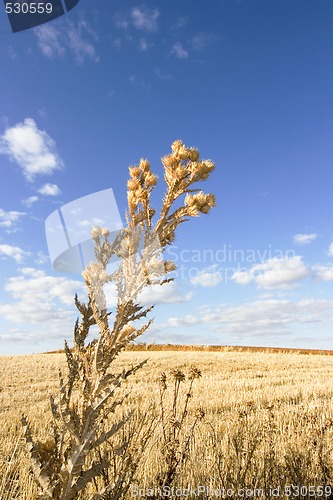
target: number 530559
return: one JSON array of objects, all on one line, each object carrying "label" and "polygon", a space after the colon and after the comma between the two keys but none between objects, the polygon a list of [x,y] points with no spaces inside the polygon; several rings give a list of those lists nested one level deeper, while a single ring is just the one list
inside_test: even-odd
[{"label": "number 530559", "polygon": [[31,3],[23,2],[25,3],[17,2],[6,2],[6,13],[9,14],[15,13],[13,14],[33,14],[37,13],[42,14],[46,13],[48,14],[52,13],[52,4],[50,3],[38,2],[40,3]]}]

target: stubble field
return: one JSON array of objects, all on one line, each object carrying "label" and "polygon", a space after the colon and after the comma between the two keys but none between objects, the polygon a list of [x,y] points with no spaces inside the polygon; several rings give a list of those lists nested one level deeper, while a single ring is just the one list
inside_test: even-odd
[{"label": "stubble field", "polygon": [[[175,479],[167,498],[333,498],[333,356],[312,354],[251,352],[123,352],[117,361],[118,367],[131,365],[148,358],[148,363],[121,389],[129,394],[119,413],[134,409],[135,413],[126,432],[137,433],[137,439],[132,439],[132,444],[140,461],[126,498],[150,498],[162,492],[156,490],[156,479],[163,468],[162,429],[160,422],[160,373],[166,372],[170,406],[172,404],[174,381],[171,371],[175,369],[181,370],[186,375],[193,365],[202,372],[201,378],[195,379],[186,417],[183,422],[179,438],[186,442],[200,407],[206,415],[198,420],[180,473]],[[65,356],[61,354],[41,354],[32,356],[0,357],[0,499],[37,499],[37,490],[30,472],[20,419],[22,412],[28,416],[35,436],[40,440],[50,439],[50,422],[49,395],[58,396],[58,369],[66,370]],[[189,381],[185,380],[180,386],[182,390],[179,409],[186,396]]]}]

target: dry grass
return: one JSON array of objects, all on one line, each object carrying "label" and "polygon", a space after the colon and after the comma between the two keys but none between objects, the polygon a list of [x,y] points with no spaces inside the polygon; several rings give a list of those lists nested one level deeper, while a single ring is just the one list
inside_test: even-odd
[{"label": "dry grass", "polygon": [[[218,352],[179,352],[149,352],[149,362],[127,382],[125,390],[131,392],[122,410],[135,409],[136,414],[125,433],[138,423],[141,414],[155,419],[159,409],[159,378],[162,371],[169,375],[174,368],[187,372],[195,364],[202,372],[202,378],[196,380],[186,426],[191,427],[196,407],[204,407],[206,414],[204,420],[198,423],[194,440],[191,445],[182,475],[175,479],[174,485],[179,487],[203,485],[212,488],[229,488],[235,491],[241,487],[266,489],[276,487],[284,488],[292,483],[301,486],[329,486],[333,484],[332,438],[333,420],[332,394],[333,390],[333,360],[330,356],[293,354]],[[20,415],[23,410],[29,417],[34,433],[38,439],[47,440],[51,418],[48,395],[58,393],[58,369],[66,370],[66,363],[64,354],[0,357],[0,423],[2,431],[0,439],[0,497],[4,500],[15,498],[36,499],[37,490],[31,475],[23,441]],[[153,487],[161,467],[161,428],[156,428],[152,437],[140,452],[146,457],[137,470],[133,484],[144,488]],[[115,362],[115,370],[138,363],[147,357],[147,352],[123,352]],[[213,498],[212,491],[201,494],[200,498]],[[303,498],[314,498],[308,492]],[[151,425],[146,418],[145,426]]]}]

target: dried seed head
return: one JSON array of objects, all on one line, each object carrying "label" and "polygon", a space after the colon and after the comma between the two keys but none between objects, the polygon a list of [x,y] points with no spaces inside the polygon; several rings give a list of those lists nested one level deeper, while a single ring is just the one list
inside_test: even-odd
[{"label": "dried seed head", "polygon": [[201,407],[197,409],[195,413],[195,417],[199,419],[200,420],[202,420],[205,416],[205,412],[203,408]]},{"label": "dried seed head", "polygon": [[171,373],[175,380],[177,380],[179,382],[184,382],[185,378],[186,378],[184,373],[181,370],[177,369],[173,369]]},{"label": "dried seed head", "polygon": [[166,382],[167,378],[165,372],[162,372],[159,379],[160,386],[161,386],[163,390],[166,390],[167,389],[167,385]]},{"label": "dried seed head", "polygon": [[189,379],[192,380],[196,378],[200,378],[201,376],[202,375],[200,370],[196,367],[191,367],[189,374]]},{"label": "dried seed head", "polygon": [[141,173],[141,169],[140,168],[136,166],[131,166],[133,167],[129,167],[129,172],[132,179],[138,178],[139,177]]},{"label": "dried seed head", "polygon": [[177,419],[173,416],[172,415],[169,419],[169,423],[170,423],[172,427],[177,428],[181,428],[181,424],[178,419]]},{"label": "dried seed head", "polygon": [[176,142],[175,140],[171,146],[171,148],[174,153],[178,153],[179,151],[183,146],[183,142],[180,140],[176,140]]},{"label": "dried seed head", "polygon": [[93,227],[91,231],[91,237],[96,240],[102,235],[102,229],[100,227],[96,226],[97,227]]},{"label": "dried seed head", "polygon": [[189,155],[188,155],[190,160],[193,161],[198,161],[199,157],[199,153],[197,149],[195,148],[189,148]]},{"label": "dried seed head", "polygon": [[158,177],[151,172],[149,170],[145,176],[145,182],[147,187],[152,187],[156,186],[158,178]]},{"label": "dried seed head", "polygon": [[136,191],[140,186],[140,183],[138,179],[136,178],[132,179],[129,179],[127,182],[127,186],[128,190],[132,191]]},{"label": "dried seed head", "polygon": [[201,190],[199,193],[192,195],[187,194],[185,198],[185,206],[187,207],[187,211],[188,215],[193,216],[197,216],[200,212],[206,214],[209,212],[212,207],[216,205],[215,196],[211,194],[204,194]]},{"label": "dried seed head", "polygon": [[102,228],[101,233],[102,236],[106,238],[108,238],[110,234],[110,232],[108,228]]},{"label": "dried seed head", "polygon": [[172,261],[165,261],[164,264],[164,269],[166,273],[168,273],[174,271],[176,268],[176,266],[174,262]]},{"label": "dried seed head", "polygon": [[150,164],[148,160],[146,159],[140,159],[140,165],[139,165],[141,169],[145,172],[148,172],[150,169]]}]

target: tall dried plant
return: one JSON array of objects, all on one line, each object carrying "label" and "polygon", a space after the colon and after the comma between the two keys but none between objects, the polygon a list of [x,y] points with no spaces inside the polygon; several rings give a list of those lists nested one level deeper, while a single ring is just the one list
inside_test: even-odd
[{"label": "tall dried plant", "polygon": [[171,409],[168,410],[165,400],[166,393],[168,388],[166,375],[163,371],[160,377],[160,408],[162,431],[162,443],[163,441],[162,453],[164,460],[162,460],[162,469],[158,474],[156,478],[156,486],[159,493],[167,495],[177,476],[182,471],[182,467],[186,461],[191,443],[193,440],[195,429],[199,421],[203,419],[205,415],[203,408],[199,407],[194,414],[194,418],[190,427],[186,428],[184,424],[188,417],[190,400],[193,396],[192,392],[194,380],[201,377],[201,372],[197,367],[193,367],[189,370],[188,379],[189,383],[183,395],[180,391],[180,386],[185,383],[186,375],[179,369],[172,370],[171,377],[173,380]]},{"label": "tall dried plant", "polygon": [[[146,361],[117,374],[112,373],[112,364],[119,353],[131,342],[146,331],[152,323],[152,319],[144,320],[154,305],[146,307],[140,303],[140,293],[149,285],[161,285],[174,279],[166,276],[176,268],[174,261],[163,261],[163,251],[174,241],[176,228],[190,217],[207,214],[215,204],[215,197],[191,186],[207,179],[215,167],[211,160],[200,161],[198,149],[186,147],[179,139],[172,144],[172,153],[162,158],[166,188],[159,219],[153,224],[155,212],[150,203],[151,193],[157,183],[157,176],[152,173],[149,162],[142,159],[138,166],[129,167],[130,178],[127,184],[128,210],[126,214],[127,226],[111,242],[108,229],[96,227],[92,229],[92,237],[95,243],[96,261],[87,266],[83,274],[88,290],[88,303],[81,302],[75,295],[75,303],[81,317],[76,321],[74,329],[74,346],[71,350],[65,341],[65,348],[68,370],[66,375],[59,373],[60,385],[60,397],[57,403],[51,396],[52,426],[54,436],[43,442],[34,440],[27,416],[23,415],[22,420],[30,456],[31,469],[41,492],[40,497],[67,500],[82,497],[88,485],[92,484],[97,492],[88,498],[123,498],[128,488],[136,466],[128,451],[128,442],[123,442],[121,446],[113,445],[113,452],[120,460],[120,466],[110,475],[110,454],[105,452],[106,445],[115,441],[133,412],[123,414],[106,430],[105,423],[124,402],[124,397],[117,396],[120,384],[143,366]],[[114,282],[117,293],[117,305],[112,324],[106,304],[104,284]],[[117,270],[109,275],[107,268],[111,258],[116,256],[120,260]],[[88,333],[95,324],[99,331],[97,339],[88,341]],[[180,206],[175,209],[174,204],[182,195],[186,195]]]}]

